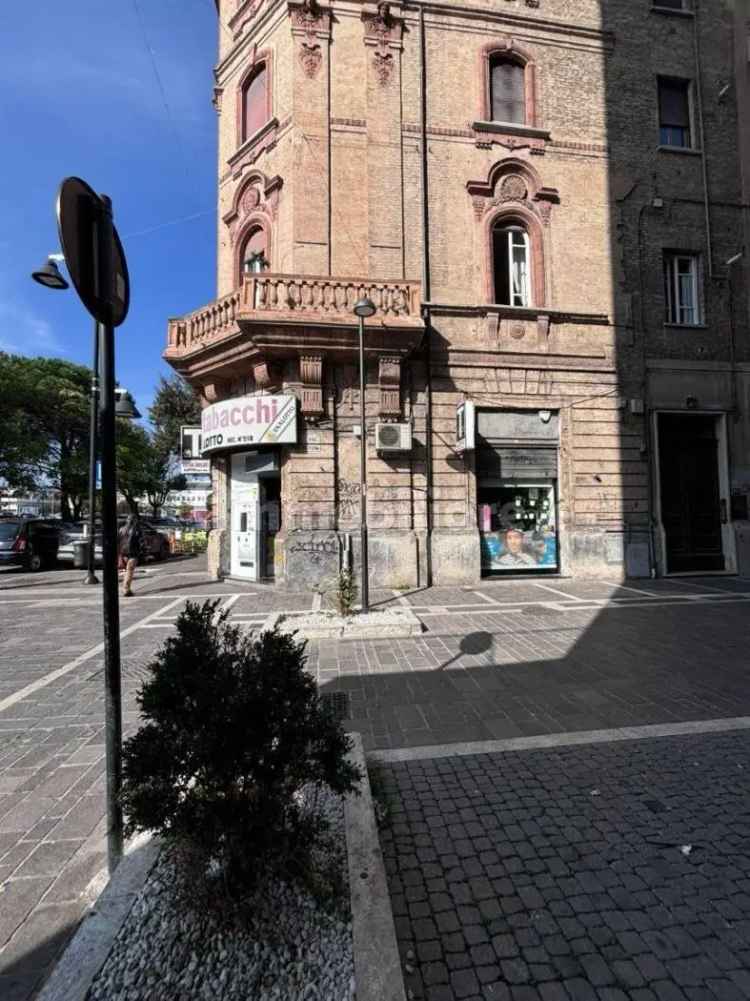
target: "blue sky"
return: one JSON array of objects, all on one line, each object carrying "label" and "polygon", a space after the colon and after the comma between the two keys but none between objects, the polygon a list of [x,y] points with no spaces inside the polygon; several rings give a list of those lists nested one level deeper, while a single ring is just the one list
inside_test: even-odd
[{"label": "blue sky", "polygon": [[[131,309],[125,322],[116,332],[118,381],[132,391],[141,411],[149,405],[159,373],[170,371],[162,360],[167,318],[201,306],[215,295],[216,116],[211,102],[218,24],[213,0],[66,0],[19,4],[3,3],[0,18],[0,124],[3,152],[0,180],[0,350],[61,357],[90,366],[93,322],[72,291],[54,293],[31,282],[29,275],[58,244],[54,202],[60,179],[75,174],[112,198],[116,224],[125,248],[131,277]],[[153,50],[163,92],[158,81],[148,46]]]}]

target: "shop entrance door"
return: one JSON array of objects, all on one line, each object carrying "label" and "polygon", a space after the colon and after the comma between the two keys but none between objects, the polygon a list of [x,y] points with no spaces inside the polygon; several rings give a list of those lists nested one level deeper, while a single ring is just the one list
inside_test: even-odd
[{"label": "shop entrance door", "polygon": [[720,498],[717,423],[714,416],[694,415],[660,414],[658,418],[661,519],[665,542],[667,573],[714,572],[726,569],[722,541],[722,507]]}]

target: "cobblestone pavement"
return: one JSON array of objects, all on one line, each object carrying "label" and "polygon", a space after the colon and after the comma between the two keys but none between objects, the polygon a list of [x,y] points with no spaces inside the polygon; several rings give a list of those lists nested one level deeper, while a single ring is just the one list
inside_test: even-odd
[{"label": "cobblestone pavement", "polygon": [[693,736],[544,750],[429,759],[379,766],[381,796],[388,804],[390,818],[381,835],[405,978],[412,997],[435,1001],[744,1001],[750,994],[750,733]]},{"label": "cobblestone pavement", "polygon": [[[349,727],[362,732],[366,748],[420,747],[448,742],[743,715],[747,712],[746,654],[749,636],[750,579],[711,578],[621,585],[558,580],[490,582],[474,588],[398,592],[373,590],[372,603],[411,607],[425,625],[422,637],[406,640],[310,644],[310,664],[324,693],[342,691],[349,696]],[[82,586],[78,570],[31,574],[0,571],[0,998],[4,1001],[27,1001],[34,993],[87,907],[87,885],[104,868],[104,751],[100,589]],[[138,571],[135,599],[120,603],[125,733],[137,723],[134,696],[150,654],[169,633],[187,598],[220,598],[235,623],[258,628],[271,611],[299,612],[326,604],[326,596],[286,593],[268,586],[208,582],[202,559],[182,559]]]}]

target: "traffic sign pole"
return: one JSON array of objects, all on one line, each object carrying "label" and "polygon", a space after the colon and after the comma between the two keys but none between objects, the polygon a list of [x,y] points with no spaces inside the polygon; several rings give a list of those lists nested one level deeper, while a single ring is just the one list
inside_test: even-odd
[{"label": "traffic sign pole", "polygon": [[98,322],[94,320],[94,355],[93,360],[90,411],[89,503],[89,544],[87,577],[83,580],[85,584],[99,584],[95,572],[95,509],[97,473],[97,450],[99,395],[99,351]]},{"label": "traffic sign pole", "polygon": [[[119,617],[116,493],[114,328],[111,324],[111,308],[109,322],[100,323],[98,331],[102,375],[100,420],[101,442],[103,586],[103,606],[105,661],[105,729],[107,776],[108,871],[113,872],[122,857],[123,843],[123,818],[120,800],[122,781],[121,742],[122,738],[121,681]],[[111,201],[105,196],[101,196],[102,205],[95,229],[98,297],[105,301],[111,293],[114,279],[111,250],[113,242]]]},{"label": "traffic sign pole", "polygon": [[109,873],[113,873],[122,857],[123,843],[123,818],[121,805],[122,769],[122,729],[119,606],[118,602],[115,431],[115,379],[114,328],[124,321],[129,309],[129,279],[124,252],[113,223],[111,201],[107,196],[98,194],[80,178],[68,177],[60,186],[57,203],[58,229],[68,271],[81,301],[97,323],[96,334],[100,376],[100,422],[102,538],[103,564],[103,603],[108,853]]}]

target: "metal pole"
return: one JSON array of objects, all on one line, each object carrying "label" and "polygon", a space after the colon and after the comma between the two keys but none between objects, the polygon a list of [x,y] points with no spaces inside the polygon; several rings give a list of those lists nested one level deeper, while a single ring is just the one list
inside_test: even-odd
[{"label": "metal pole", "polygon": [[94,325],[94,350],[92,375],[90,411],[90,442],[88,499],[89,505],[89,531],[88,572],[83,584],[98,584],[99,580],[95,573],[95,510],[96,488],[97,434],[99,401],[99,325],[95,320]]},{"label": "metal pole", "polygon": [[360,416],[361,422],[360,435],[361,453],[360,476],[360,487],[361,501],[360,505],[361,565],[361,598],[362,612],[367,613],[369,609],[368,541],[367,536],[367,476],[366,463],[367,437],[365,419],[366,414],[365,393],[364,329],[364,322],[363,317],[359,315],[359,363],[360,385]]},{"label": "metal pole", "polygon": [[[102,375],[100,416],[101,454],[103,581],[103,613],[105,668],[105,726],[107,794],[108,860],[110,876],[122,857],[123,839],[123,820],[120,796],[122,781],[121,747],[122,733],[119,617],[117,559],[116,473],[115,462],[115,392],[114,328],[111,323],[98,325]],[[111,251],[113,241],[111,200],[106,196],[101,196],[103,208],[97,228],[100,284],[100,295],[108,294],[113,282]]]}]

